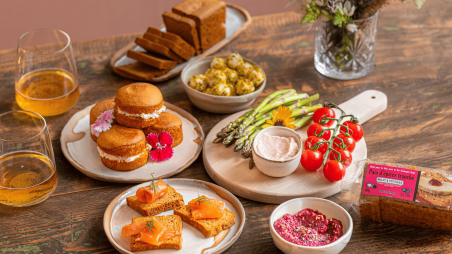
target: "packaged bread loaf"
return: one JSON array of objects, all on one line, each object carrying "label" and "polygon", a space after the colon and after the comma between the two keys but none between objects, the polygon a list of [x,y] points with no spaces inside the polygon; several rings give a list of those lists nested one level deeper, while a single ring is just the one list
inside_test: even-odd
[{"label": "packaged bread loaf", "polygon": [[452,231],[452,210],[451,206],[452,192],[452,175],[444,171],[408,165],[393,163],[376,162],[367,160],[356,163],[357,168],[354,175],[345,180],[342,184],[342,195],[348,199],[352,209],[356,210],[362,219],[378,222],[390,222],[395,224],[413,226],[428,228],[439,230]]}]

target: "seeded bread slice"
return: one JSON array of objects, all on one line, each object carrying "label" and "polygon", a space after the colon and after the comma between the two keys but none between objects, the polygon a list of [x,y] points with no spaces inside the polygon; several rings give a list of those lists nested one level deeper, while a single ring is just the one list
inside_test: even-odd
[{"label": "seeded bread slice", "polygon": [[173,52],[167,47],[162,45],[143,38],[137,38],[135,39],[135,43],[148,51],[164,56],[177,62],[178,63],[182,63],[184,60]]},{"label": "seeded bread slice", "polygon": [[198,230],[203,233],[205,237],[209,237],[214,236],[218,234],[224,230],[228,229],[235,224],[235,219],[236,215],[230,211],[225,208],[223,214],[222,218],[218,219],[214,219],[196,220],[193,219],[191,213],[191,209],[189,205],[185,205],[180,208],[174,209],[174,214],[180,216],[184,222],[194,227]]},{"label": "seeded bread slice", "polygon": [[116,67],[119,72],[127,74],[125,76],[129,78],[131,77],[140,79],[149,80],[155,77],[158,77],[168,73],[168,70],[160,70],[156,68],[137,61],[137,62],[130,64],[125,65]]},{"label": "seeded bread slice", "polygon": [[192,47],[193,51],[192,52],[184,50],[181,46],[176,43],[172,41],[155,35],[151,33],[145,33],[143,37],[151,41],[165,46],[169,48],[176,54],[185,60],[189,60],[195,53],[195,51]]},{"label": "seeded bread slice", "polygon": [[[136,241],[139,235],[132,235],[131,238],[131,251],[133,252],[149,250],[162,249],[181,249],[183,240],[182,235],[171,238],[166,241],[160,245],[154,245],[139,241]],[[176,215],[170,215],[166,216],[154,216],[161,222],[165,228],[172,229],[176,229],[182,232],[182,222],[180,217]],[[132,223],[138,223],[146,221],[149,221],[153,218],[149,217],[139,217],[135,218],[132,218]]]},{"label": "seeded bread slice", "polygon": [[137,51],[131,50],[130,49],[127,53],[128,57],[144,63],[153,67],[160,69],[168,70],[174,68],[177,64],[177,62],[175,61],[163,58],[156,55],[153,55]]},{"label": "seeded bread slice", "polygon": [[185,51],[191,54],[196,54],[195,48],[192,46],[178,35],[168,32],[164,32],[152,27],[148,27],[147,32],[155,35],[164,39],[172,41],[178,45]]},{"label": "seeded bread slice", "polygon": [[162,16],[165,26],[168,32],[179,35],[183,39],[189,43],[189,44],[195,48],[196,53],[200,53],[201,49],[198,34],[196,27],[196,22],[190,18],[184,17],[178,14],[165,11]]},{"label": "seeded bread slice", "polygon": [[139,213],[144,216],[152,216],[160,213],[165,211],[177,208],[184,206],[183,196],[177,192],[175,189],[168,185],[168,193],[163,197],[157,200],[151,204],[145,203],[139,201],[136,195],[127,197],[127,205]]}]

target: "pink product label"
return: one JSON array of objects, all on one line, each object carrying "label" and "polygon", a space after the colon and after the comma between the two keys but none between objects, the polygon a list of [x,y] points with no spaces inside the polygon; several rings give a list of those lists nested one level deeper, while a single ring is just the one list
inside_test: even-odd
[{"label": "pink product label", "polygon": [[369,195],[384,196],[406,200],[413,201],[416,193],[416,188],[418,183],[419,171],[408,169],[388,166],[375,164],[369,164],[364,182],[363,190],[363,194]]}]

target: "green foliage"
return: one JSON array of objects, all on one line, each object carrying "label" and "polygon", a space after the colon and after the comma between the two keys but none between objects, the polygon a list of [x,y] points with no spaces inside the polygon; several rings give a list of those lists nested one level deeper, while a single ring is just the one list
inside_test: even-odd
[{"label": "green foliage", "polygon": [[425,2],[425,0],[414,0],[414,2],[418,9],[420,9],[423,5]]}]

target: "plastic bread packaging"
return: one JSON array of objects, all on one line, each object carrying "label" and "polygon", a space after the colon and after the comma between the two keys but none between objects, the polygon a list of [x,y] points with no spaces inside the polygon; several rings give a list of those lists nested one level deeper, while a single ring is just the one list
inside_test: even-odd
[{"label": "plastic bread packaging", "polygon": [[396,224],[421,227],[447,231],[452,231],[452,175],[445,171],[403,164],[371,161],[367,159],[354,162],[356,169],[351,176],[344,178],[342,182],[340,199],[343,207],[348,210],[354,218],[378,222],[388,222]]}]

